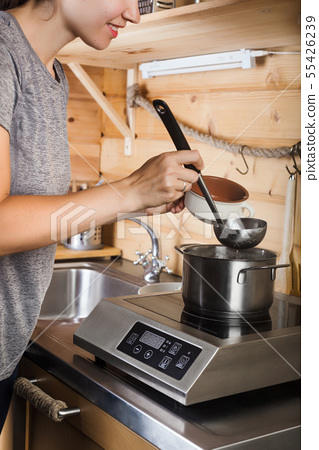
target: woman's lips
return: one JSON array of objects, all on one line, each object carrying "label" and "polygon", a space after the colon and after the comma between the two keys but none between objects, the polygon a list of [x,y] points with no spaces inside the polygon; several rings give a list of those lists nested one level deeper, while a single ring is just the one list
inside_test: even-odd
[{"label": "woman's lips", "polygon": [[116,38],[118,35],[118,27],[115,26],[111,24],[107,24],[107,25],[110,30],[113,37]]}]

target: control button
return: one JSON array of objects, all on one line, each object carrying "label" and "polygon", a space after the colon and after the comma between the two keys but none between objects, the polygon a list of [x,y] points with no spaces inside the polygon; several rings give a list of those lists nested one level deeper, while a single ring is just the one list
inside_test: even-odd
[{"label": "control button", "polygon": [[172,346],[169,351],[170,354],[175,355],[176,355],[182,346],[183,345],[177,342],[175,342]]},{"label": "control button", "polygon": [[173,359],[167,356],[164,356],[164,357],[158,365],[160,368],[165,369],[166,369],[172,360]]},{"label": "control button", "polygon": [[179,360],[176,364],[176,368],[177,367],[181,369],[185,369],[184,368],[188,362],[189,362],[190,358],[184,355],[182,355]]},{"label": "control button", "polygon": [[135,346],[133,350],[134,355],[135,354],[139,353],[142,349],[142,345],[139,344]]},{"label": "control button", "polygon": [[150,359],[153,355],[153,350],[149,350],[151,349],[147,350],[144,354],[144,359]]},{"label": "control button", "polygon": [[132,333],[126,341],[126,344],[127,342],[130,346],[131,345],[136,341],[139,336],[138,334],[134,333]]}]

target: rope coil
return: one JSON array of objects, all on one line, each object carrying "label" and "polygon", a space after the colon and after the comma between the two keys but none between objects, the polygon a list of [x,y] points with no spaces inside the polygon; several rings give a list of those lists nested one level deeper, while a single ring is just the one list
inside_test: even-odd
[{"label": "rope coil", "polygon": [[55,422],[60,422],[64,419],[59,414],[60,411],[68,408],[65,402],[60,400],[56,400],[51,397],[47,394],[43,392],[40,388],[31,383],[28,379],[21,377],[15,381],[14,386],[14,390],[16,394],[20,396],[30,403],[33,406]]},{"label": "rope coil", "polygon": [[[198,131],[179,122],[181,128],[183,133],[199,141],[219,149],[223,149],[236,154],[240,154],[244,149],[246,157],[247,156],[270,158],[276,158],[289,157],[293,154],[299,154],[300,141],[292,147],[286,147],[284,146],[273,149],[263,148],[253,148],[246,145],[241,145],[227,142],[227,141],[219,139],[211,135],[205,134]],[[127,88],[127,103],[129,107],[134,108],[141,107],[153,115],[156,119],[160,120],[151,102],[147,100],[140,94],[138,82]]]}]

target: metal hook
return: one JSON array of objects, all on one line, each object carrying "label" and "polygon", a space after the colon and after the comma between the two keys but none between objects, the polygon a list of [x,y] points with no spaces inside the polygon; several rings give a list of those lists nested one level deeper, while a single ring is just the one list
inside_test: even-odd
[{"label": "metal hook", "polygon": [[248,165],[244,156],[243,151],[246,146],[242,146],[240,150],[240,153],[244,162],[246,169],[245,173],[237,168],[236,169],[240,174],[245,175],[248,173],[249,169]]},{"label": "metal hook", "polygon": [[297,174],[295,173],[301,174],[301,172],[298,168],[295,157],[295,152],[297,152],[300,158],[301,154],[301,142],[298,142],[298,143],[291,147],[290,154],[293,160],[293,168],[296,170],[293,172],[292,173],[286,164],[286,169],[290,176],[293,176]]},{"label": "metal hook", "polygon": [[294,172],[291,172],[287,165],[285,166],[287,171],[291,177],[296,176],[294,175],[298,172],[297,171],[296,169]]}]

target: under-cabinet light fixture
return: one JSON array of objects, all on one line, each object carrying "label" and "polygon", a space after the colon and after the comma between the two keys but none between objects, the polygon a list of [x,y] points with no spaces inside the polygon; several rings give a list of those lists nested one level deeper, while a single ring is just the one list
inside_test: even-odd
[{"label": "under-cabinet light fixture", "polygon": [[157,76],[177,74],[216,70],[239,68],[246,69],[255,67],[255,58],[259,56],[265,56],[269,54],[269,52],[260,50],[250,50],[242,49],[237,51],[211,54],[173,59],[155,61],[148,63],[142,63],[139,67],[142,72],[142,77],[145,79]]}]

